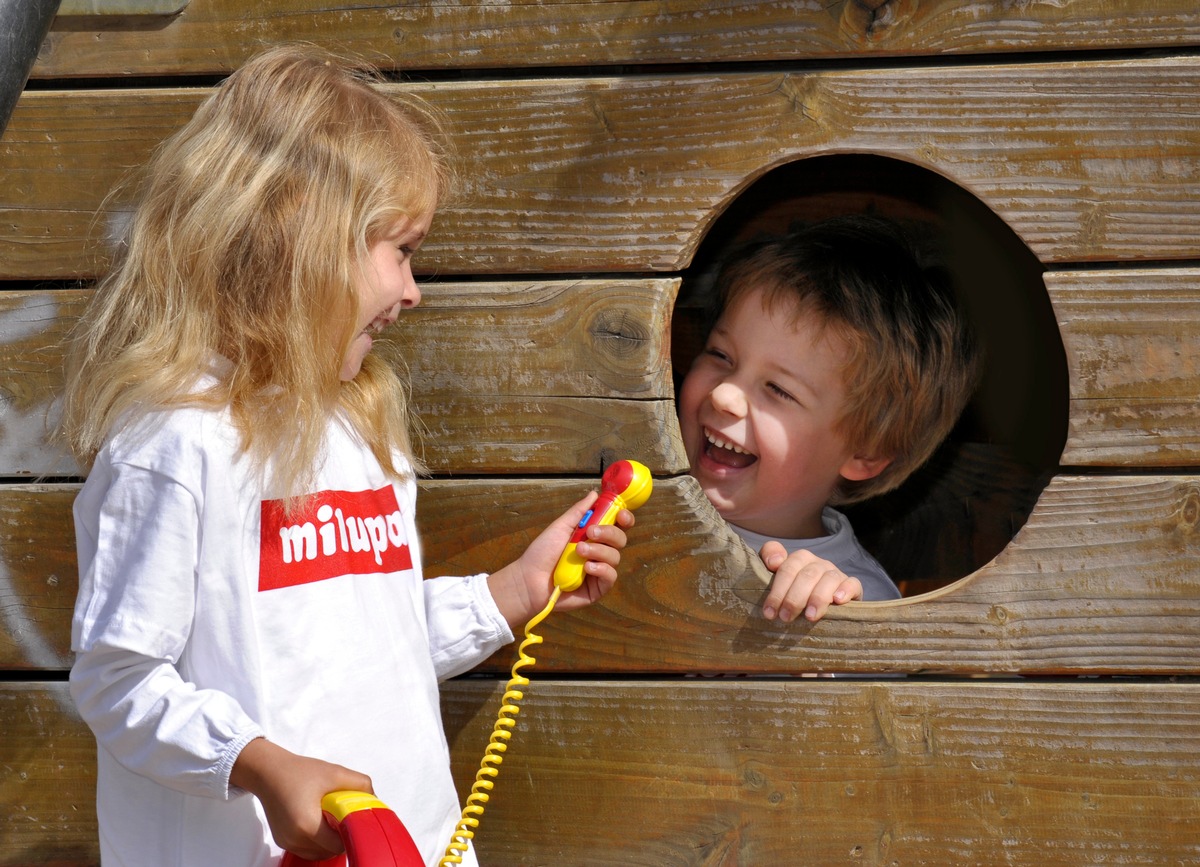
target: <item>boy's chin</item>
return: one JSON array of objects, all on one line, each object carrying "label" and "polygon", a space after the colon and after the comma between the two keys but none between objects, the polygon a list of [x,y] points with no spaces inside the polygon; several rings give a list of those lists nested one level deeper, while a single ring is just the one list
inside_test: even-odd
[{"label": "boy's chin", "polygon": [[734,521],[737,510],[737,504],[729,497],[727,492],[722,486],[704,482],[703,480],[698,479],[702,491],[709,502],[720,517],[728,522]]}]

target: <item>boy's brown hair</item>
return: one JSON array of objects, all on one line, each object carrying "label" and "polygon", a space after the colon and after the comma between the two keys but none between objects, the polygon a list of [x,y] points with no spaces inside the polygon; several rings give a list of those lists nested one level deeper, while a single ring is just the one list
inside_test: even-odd
[{"label": "boy's brown hair", "polygon": [[954,295],[944,270],[923,266],[914,246],[895,223],[875,217],[849,215],[798,228],[784,236],[745,245],[725,263],[718,278],[717,315],[750,291],[762,291],[762,302],[769,310],[785,312],[794,321],[813,316],[848,348],[843,374],[846,390],[844,411],[837,428],[856,453],[891,459],[887,467],[875,477],[860,481],[842,481],[832,503],[852,504],[895,488],[926,461],[952,429],[978,383],[979,357],[972,331],[956,306]]}]

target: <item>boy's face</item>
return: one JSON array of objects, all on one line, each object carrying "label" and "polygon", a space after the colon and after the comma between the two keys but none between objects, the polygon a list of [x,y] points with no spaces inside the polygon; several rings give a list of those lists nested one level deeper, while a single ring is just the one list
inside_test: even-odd
[{"label": "boy's face", "polygon": [[764,309],[760,290],[746,293],[724,312],[683,383],[679,404],[681,430],[692,473],[722,517],[739,527],[776,538],[812,538],[825,535],[820,515],[842,475],[861,479],[865,466],[834,427],[843,413],[845,395],[842,368],[846,355],[844,343],[810,315],[790,324],[787,312]]}]

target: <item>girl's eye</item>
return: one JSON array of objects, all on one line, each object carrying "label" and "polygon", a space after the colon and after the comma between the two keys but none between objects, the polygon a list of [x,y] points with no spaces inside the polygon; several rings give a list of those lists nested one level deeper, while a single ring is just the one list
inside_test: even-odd
[{"label": "girl's eye", "polygon": [[713,347],[709,347],[704,350],[705,354],[720,361],[728,362],[729,358],[727,354],[721,350]]},{"label": "girl's eye", "polygon": [[407,245],[402,245],[397,248],[404,258],[409,258],[414,254],[415,250]]}]

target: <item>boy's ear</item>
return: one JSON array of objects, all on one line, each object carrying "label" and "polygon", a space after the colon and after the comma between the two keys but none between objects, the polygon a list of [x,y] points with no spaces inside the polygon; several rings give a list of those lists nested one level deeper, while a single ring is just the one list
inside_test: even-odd
[{"label": "boy's ear", "polygon": [[892,462],[891,458],[862,455],[853,455],[844,462],[839,471],[841,476],[850,481],[861,481],[872,478],[878,475]]}]

